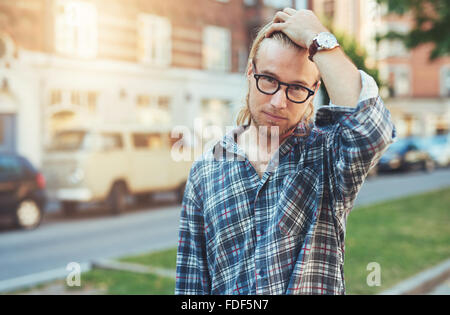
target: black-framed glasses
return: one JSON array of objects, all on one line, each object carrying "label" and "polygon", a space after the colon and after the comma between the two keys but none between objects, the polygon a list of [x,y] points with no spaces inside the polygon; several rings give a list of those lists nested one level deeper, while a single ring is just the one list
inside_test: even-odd
[{"label": "black-framed glasses", "polygon": [[[257,89],[262,93],[268,95],[273,95],[278,92],[281,86],[283,85],[287,87],[285,92],[288,100],[292,102],[297,104],[306,102],[316,92],[302,85],[298,84],[290,84],[282,82],[271,76],[262,74],[257,74],[255,72],[254,77],[256,82]],[[254,73],[256,70],[256,66],[253,62]]]}]

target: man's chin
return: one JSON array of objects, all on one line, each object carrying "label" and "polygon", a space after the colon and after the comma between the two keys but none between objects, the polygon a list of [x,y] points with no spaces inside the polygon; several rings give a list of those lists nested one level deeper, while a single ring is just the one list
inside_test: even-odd
[{"label": "man's chin", "polygon": [[262,136],[282,136],[291,131],[295,126],[290,126],[286,125],[284,121],[276,121],[268,119],[258,120],[254,119],[254,117],[252,114],[252,119],[253,123],[258,129],[259,134]]}]

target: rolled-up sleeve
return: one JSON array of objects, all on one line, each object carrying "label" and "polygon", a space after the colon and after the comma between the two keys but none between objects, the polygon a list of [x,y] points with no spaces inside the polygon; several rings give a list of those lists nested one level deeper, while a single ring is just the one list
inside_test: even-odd
[{"label": "rolled-up sleeve", "polygon": [[330,166],[335,188],[342,193],[347,202],[353,203],[360,188],[371,167],[376,164],[389,145],[396,140],[396,131],[389,110],[385,107],[381,98],[378,94],[378,88],[373,78],[360,69],[362,85],[362,89],[356,108],[330,105],[319,109],[318,117],[330,125],[327,140],[327,145],[330,158]]},{"label": "rolled-up sleeve", "polygon": [[206,246],[204,234],[204,222],[202,204],[199,191],[197,191],[194,184],[196,175],[196,168],[193,167],[188,178],[182,203],[182,207],[180,219],[179,236],[177,255],[176,280],[175,294],[201,294],[209,294],[210,288],[210,283],[206,257]]}]

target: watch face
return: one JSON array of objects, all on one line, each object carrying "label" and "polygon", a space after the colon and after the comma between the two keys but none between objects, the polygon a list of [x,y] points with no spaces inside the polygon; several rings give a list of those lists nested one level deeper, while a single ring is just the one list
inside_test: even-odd
[{"label": "watch face", "polygon": [[317,41],[320,46],[323,49],[330,49],[336,47],[338,44],[337,40],[333,34],[326,32],[322,32],[324,33],[320,33],[317,37]]}]

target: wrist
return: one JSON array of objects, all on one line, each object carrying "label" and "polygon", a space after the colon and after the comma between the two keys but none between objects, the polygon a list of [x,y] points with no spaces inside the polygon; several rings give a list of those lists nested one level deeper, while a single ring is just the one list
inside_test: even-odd
[{"label": "wrist", "polygon": [[339,44],[335,36],[329,32],[321,32],[311,40],[310,38],[310,44],[308,47],[309,56],[308,57],[310,60],[314,62],[313,58],[316,53],[320,51],[327,50],[331,50],[339,46]]},{"label": "wrist", "polygon": [[319,33],[315,32],[311,32],[308,36],[305,41],[306,48],[307,48],[308,50],[311,45],[314,39]]}]

